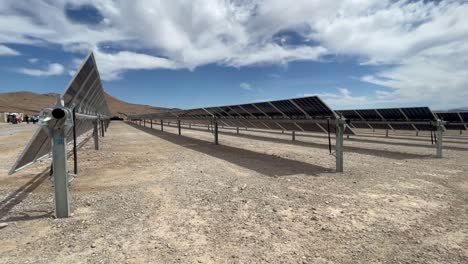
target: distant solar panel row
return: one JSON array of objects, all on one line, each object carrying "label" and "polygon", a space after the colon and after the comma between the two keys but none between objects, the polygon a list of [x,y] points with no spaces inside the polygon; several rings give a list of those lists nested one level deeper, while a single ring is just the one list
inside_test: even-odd
[{"label": "distant solar panel row", "polygon": [[[247,128],[312,132],[335,133],[335,122],[337,115],[317,96],[306,97],[274,101],[214,107],[200,108],[142,115],[129,116],[132,118],[157,119],[168,120],[182,120],[187,123],[208,125],[214,117],[222,125],[230,127],[243,127]],[[354,134],[350,128],[346,127],[345,133],[350,134]]]},{"label": "distant solar panel row", "polygon": [[435,115],[440,119],[444,121],[446,121],[445,127],[449,130],[468,130],[468,112],[435,112]]},{"label": "distant solar panel row", "polygon": [[[98,116],[108,118],[111,114],[107,104],[105,95],[100,78],[99,74],[93,54],[91,52],[77,72],[74,78],[72,79],[63,95],[65,107],[72,109],[74,108],[77,114],[76,127],[77,137],[92,129]],[[12,174],[42,158],[51,152],[51,145],[48,134],[43,128],[39,127],[25,149],[20,155],[10,172]],[[71,141],[73,136],[71,129],[67,135],[67,141]]]},{"label": "distant solar panel row", "polygon": [[398,108],[374,109],[340,110],[336,112],[346,118],[350,126],[356,128],[386,129],[401,130],[406,130],[429,131],[433,130],[436,117],[428,107],[415,107],[413,108]]}]

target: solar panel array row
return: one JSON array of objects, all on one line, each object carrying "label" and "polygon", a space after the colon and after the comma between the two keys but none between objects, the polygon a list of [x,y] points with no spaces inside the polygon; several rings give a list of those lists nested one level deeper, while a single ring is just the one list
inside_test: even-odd
[{"label": "solar panel array row", "polygon": [[[97,116],[108,118],[111,114],[106,101],[106,96],[103,89],[99,74],[93,54],[91,53],[86,59],[69,84],[63,96],[65,107],[72,109],[74,108],[77,114],[76,126],[77,138],[92,129]],[[51,146],[48,134],[45,130],[39,127],[25,149],[20,155],[10,172],[11,174],[31,164],[45,156],[51,151]],[[67,141],[71,141],[73,137],[71,129],[67,135]]]},{"label": "solar panel array row", "polygon": [[375,109],[340,110],[336,112],[346,118],[351,127],[358,128],[386,129],[403,130],[411,130],[430,131],[434,129],[433,124],[436,120],[436,117],[428,107],[414,107],[412,108],[397,108]]},{"label": "solar panel array row", "polygon": [[440,120],[446,121],[445,128],[451,130],[467,130],[468,128],[468,112],[435,112],[435,113]]},{"label": "solar panel array row", "polygon": [[[246,128],[296,131],[334,133],[335,131],[335,122],[337,115],[317,96],[306,97],[274,101],[245,104],[191,109],[142,115],[129,116],[132,118],[156,119],[169,120],[181,120],[186,123],[207,125],[211,123],[214,118],[222,125],[230,127],[242,127]],[[344,133],[351,134],[355,134],[348,126]]]}]

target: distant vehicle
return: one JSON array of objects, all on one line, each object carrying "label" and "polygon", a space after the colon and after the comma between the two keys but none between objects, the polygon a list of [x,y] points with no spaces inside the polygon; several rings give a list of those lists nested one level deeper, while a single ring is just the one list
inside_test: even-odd
[{"label": "distant vehicle", "polygon": [[124,119],[118,116],[114,116],[110,118],[110,120],[115,121],[123,121]]}]

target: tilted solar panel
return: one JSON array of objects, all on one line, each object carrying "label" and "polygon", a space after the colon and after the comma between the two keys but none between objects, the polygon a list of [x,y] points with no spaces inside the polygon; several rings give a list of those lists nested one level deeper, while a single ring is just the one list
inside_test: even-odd
[{"label": "tilted solar panel", "polygon": [[431,110],[427,107],[414,107],[410,108],[400,108],[408,119],[417,121],[421,120],[435,121],[436,119],[434,115]]},{"label": "tilted solar panel", "polygon": [[385,120],[406,120],[405,116],[404,115],[400,109],[393,108],[395,109],[379,109],[377,110]]},{"label": "tilted solar panel", "polygon": [[330,118],[334,119],[335,117],[335,113],[327,106],[325,104],[319,97],[307,97],[305,98],[300,98],[292,99],[293,102],[302,109],[311,117]]},{"label": "tilted solar panel", "polygon": [[340,111],[335,111],[340,115],[341,115],[347,119],[350,120],[362,120],[362,119],[357,113],[355,110],[338,110]]},{"label": "tilted solar panel", "polygon": [[268,116],[274,119],[276,118],[280,118],[284,117],[282,113],[280,112],[273,106],[269,103],[267,102],[263,102],[261,103],[255,103],[254,105],[257,107],[264,113]]},{"label": "tilted solar panel", "polygon": [[459,123],[463,122],[460,115],[459,116],[459,112],[436,112],[435,114],[442,120],[449,122],[452,122]]},{"label": "tilted solar panel", "polygon": [[460,116],[461,116],[464,122],[468,123],[468,112],[460,112]]},{"label": "tilted solar panel", "polygon": [[358,110],[354,110],[365,120],[370,121],[376,121],[374,120],[382,121],[382,117],[379,115],[375,109],[362,109]]},{"label": "tilted solar panel", "polygon": [[[74,107],[77,114],[77,120],[76,124],[77,130],[77,137],[88,131],[94,127],[92,119],[83,115],[98,115],[109,118],[111,114],[108,107],[105,94],[103,90],[95,60],[93,54],[90,53],[68,85],[62,97],[63,98],[65,107],[72,109]],[[46,131],[42,128],[38,127],[35,133],[24,150],[20,155],[10,171],[10,175],[14,173],[44,157],[51,152],[51,145],[49,137]],[[67,141],[72,140],[72,134],[68,132]]]},{"label": "tilted solar panel", "polygon": [[271,104],[275,106],[279,111],[283,113],[287,116],[293,119],[305,119],[306,115],[291,102],[288,100],[282,100],[278,101],[272,101]]}]

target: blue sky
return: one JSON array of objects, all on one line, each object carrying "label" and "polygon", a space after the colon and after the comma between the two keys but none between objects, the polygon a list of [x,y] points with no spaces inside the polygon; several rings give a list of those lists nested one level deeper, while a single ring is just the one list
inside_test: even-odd
[{"label": "blue sky", "polygon": [[0,92],[29,91],[41,93],[62,92],[82,60],[89,51],[94,51],[106,91],[117,98],[130,102],[157,106],[186,108],[241,103],[313,95],[319,95],[335,109],[427,105],[438,109],[468,106],[468,25],[463,21],[468,11],[468,3],[461,1],[334,1],[328,4],[322,1],[298,0],[293,8],[284,1],[229,1],[207,0],[183,1],[86,1],[60,0],[32,2],[7,0],[0,4]]}]

